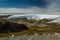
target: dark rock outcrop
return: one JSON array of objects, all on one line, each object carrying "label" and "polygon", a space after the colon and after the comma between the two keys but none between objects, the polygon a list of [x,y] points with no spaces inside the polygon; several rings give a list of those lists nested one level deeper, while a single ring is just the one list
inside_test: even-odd
[{"label": "dark rock outcrop", "polygon": [[28,30],[28,27],[26,25],[22,24],[15,23],[11,22],[0,22],[0,33],[4,33],[15,32],[20,32],[26,30]]}]

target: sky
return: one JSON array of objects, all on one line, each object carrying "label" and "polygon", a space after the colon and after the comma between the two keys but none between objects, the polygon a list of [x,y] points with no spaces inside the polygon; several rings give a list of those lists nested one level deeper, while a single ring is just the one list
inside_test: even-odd
[{"label": "sky", "polygon": [[49,14],[54,15],[60,15],[60,0],[0,0],[0,13],[34,13],[38,14],[36,13],[41,14],[48,14],[51,15]]}]

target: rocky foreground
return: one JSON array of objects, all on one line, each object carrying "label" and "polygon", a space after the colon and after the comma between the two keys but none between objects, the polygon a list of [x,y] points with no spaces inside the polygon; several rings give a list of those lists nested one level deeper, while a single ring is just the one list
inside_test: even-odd
[{"label": "rocky foreground", "polygon": [[34,33],[36,34],[32,35],[27,35],[17,36],[13,35],[8,37],[0,37],[0,40],[60,40],[60,34],[59,33],[49,34],[44,34],[42,35]]}]

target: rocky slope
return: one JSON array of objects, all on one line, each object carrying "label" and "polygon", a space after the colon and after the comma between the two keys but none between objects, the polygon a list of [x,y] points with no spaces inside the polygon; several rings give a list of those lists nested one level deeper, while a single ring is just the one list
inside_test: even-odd
[{"label": "rocky slope", "polygon": [[60,34],[58,33],[50,34],[46,34],[48,35],[44,34],[42,35],[34,33],[36,34],[32,35],[28,35],[16,36],[13,35],[8,37],[1,37],[0,40],[60,40]]},{"label": "rocky slope", "polygon": [[15,23],[8,20],[2,19],[0,19],[0,33],[4,33],[15,32],[20,32],[26,30],[28,30],[28,27],[26,25],[22,24]]}]

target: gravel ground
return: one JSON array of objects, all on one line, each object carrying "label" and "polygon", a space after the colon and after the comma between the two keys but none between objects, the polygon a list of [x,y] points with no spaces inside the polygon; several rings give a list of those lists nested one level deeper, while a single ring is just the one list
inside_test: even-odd
[{"label": "gravel ground", "polygon": [[48,35],[44,34],[42,35],[34,33],[36,34],[32,35],[28,35],[16,36],[13,35],[8,37],[1,37],[0,40],[60,40],[60,34],[58,33],[50,34],[46,34]]}]

